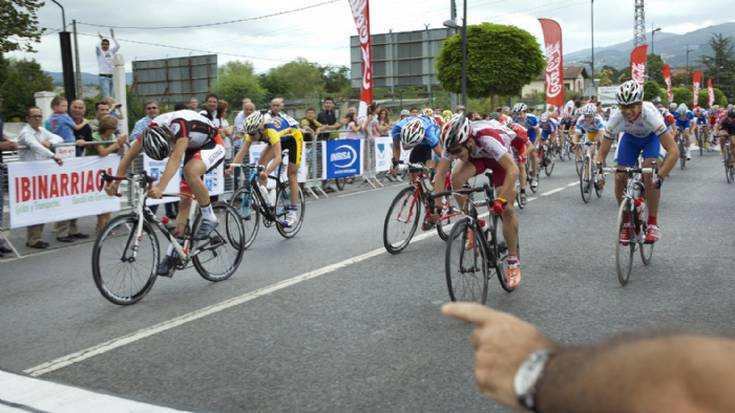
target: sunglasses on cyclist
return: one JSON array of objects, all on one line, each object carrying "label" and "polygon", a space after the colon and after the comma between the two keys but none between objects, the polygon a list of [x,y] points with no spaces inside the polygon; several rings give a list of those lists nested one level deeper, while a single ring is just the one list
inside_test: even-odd
[{"label": "sunglasses on cyclist", "polygon": [[462,150],[466,147],[463,145],[459,145],[461,146],[456,146],[451,148],[447,150],[448,153],[452,155],[458,155],[462,153]]}]

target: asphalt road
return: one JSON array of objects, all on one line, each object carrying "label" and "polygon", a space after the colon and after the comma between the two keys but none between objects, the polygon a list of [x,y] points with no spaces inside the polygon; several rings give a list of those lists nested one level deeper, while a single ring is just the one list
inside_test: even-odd
[{"label": "asphalt road", "polygon": [[[177,273],[173,279],[159,279],[150,294],[133,307],[118,307],[101,298],[91,278],[91,243],[0,264],[0,332],[0,370],[41,373],[41,378],[148,403],[199,412],[267,411],[503,412],[508,411],[480,395],[474,383],[472,350],[468,340],[470,326],[443,317],[438,310],[448,300],[443,271],[444,244],[433,232],[412,243],[396,257],[382,251],[382,224],[389,203],[402,186],[309,202],[304,227],[296,238],[283,241],[274,230],[263,228],[237,274],[224,283],[211,284],[191,270]],[[726,184],[717,154],[694,158],[686,172],[676,171],[665,183],[660,218],[664,238],[656,245],[652,265],[644,268],[637,257],[629,285],[623,288],[617,282],[614,259],[616,206],[609,186],[602,198],[582,204],[572,163],[558,163],[552,177],[541,180],[541,195],[520,212],[523,282],[518,290],[508,295],[492,280],[488,304],[537,324],[547,336],[566,344],[584,344],[629,330],[682,329],[733,335],[735,223],[732,218],[735,186]],[[44,372],[37,367],[54,360],[52,371]],[[60,357],[74,356],[59,364]]]}]

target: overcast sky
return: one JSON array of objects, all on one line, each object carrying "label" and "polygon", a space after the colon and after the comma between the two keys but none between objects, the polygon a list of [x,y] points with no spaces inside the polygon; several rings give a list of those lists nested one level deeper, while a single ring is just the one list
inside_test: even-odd
[{"label": "overcast sky", "polygon": [[[114,31],[130,71],[130,61],[203,54],[195,52],[129,42],[134,41],[218,52],[219,64],[232,60],[250,60],[260,73],[300,56],[321,64],[350,65],[349,36],[357,33],[347,0],[340,0],[326,5],[254,21],[186,29],[144,30],[119,28]],[[150,0],[128,0],[124,2],[101,2],[86,0],[59,0],[65,6],[67,22],[77,19],[79,33],[93,34],[78,36],[82,72],[98,73],[94,50],[98,31],[109,34],[109,26],[174,26],[207,24],[261,16],[315,5],[326,0],[283,0],[279,1],[227,0],[170,0],[165,2]],[[562,26],[565,53],[590,47],[590,0],[468,0],[468,24],[490,22],[515,25],[529,31],[542,43],[542,35],[537,17],[555,18]],[[449,18],[450,0],[370,0],[371,32],[404,31],[441,27],[443,21]],[[732,11],[732,0],[710,0],[705,7],[692,7],[693,2],[681,0],[646,0],[646,20],[649,30],[652,23],[668,32],[681,34],[700,28],[733,20],[731,13],[712,13],[713,10]],[[622,42],[633,37],[634,0],[596,0],[595,5],[595,46],[603,46]],[[61,71],[58,34],[43,36],[41,44],[36,45],[37,53],[10,53],[13,58],[35,58],[47,71]],[[48,0],[39,13],[40,25],[50,29],[58,29],[62,26],[60,8]],[[462,0],[457,0],[458,13],[461,17]]]}]

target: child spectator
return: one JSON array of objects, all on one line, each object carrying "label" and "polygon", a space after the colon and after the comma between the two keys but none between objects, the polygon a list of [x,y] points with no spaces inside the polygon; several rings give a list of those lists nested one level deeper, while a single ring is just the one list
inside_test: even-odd
[{"label": "child spectator", "polygon": [[[86,156],[98,156],[103,157],[113,153],[119,152],[127,141],[128,135],[121,135],[116,137],[116,132],[118,125],[118,119],[109,115],[100,120],[98,130],[92,134],[93,142],[116,141],[109,144],[99,144],[86,146]],[[97,234],[101,231],[111,218],[111,213],[97,214]]]}]

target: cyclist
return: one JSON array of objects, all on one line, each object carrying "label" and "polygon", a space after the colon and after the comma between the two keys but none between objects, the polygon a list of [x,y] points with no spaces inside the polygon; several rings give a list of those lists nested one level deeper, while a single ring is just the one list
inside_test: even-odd
[{"label": "cyclist", "polygon": [[730,164],[735,166],[735,107],[732,107],[727,110],[726,114],[727,116],[720,121],[718,125],[718,129],[721,139],[721,149],[723,156],[723,160],[727,156],[724,152],[726,146],[725,144],[729,139],[730,145],[730,150],[731,158]]},{"label": "cyclist", "polygon": [[706,110],[701,108],[700,106],[696,106],[693,112],[696,122],[695,126],[698,135],[702,137],[702,142],[705,147],[701,149],[708,149],[709,145],[708,128],[708,114]]},{"label": "cyclist", "polygon": [[[410,150],[409,163],[419,163],[431,168],[437,166],[434,183],[434,187],[441,187],[442,191],[449,167],[449,161],[441,158],[442,152],[439,139],[439,128],[433,117],[426,115],[408,117],[397,122],[390,132],[393,139],[392,152],[393,152],[391,174],[395,175],[400,157],[401,147],[405,150]],[[427,231],[435,224],[438,217],[434,212],[427,210],[421,230]],[[440,159],[438,166],[432,158],[432,151]]]},{"label": "cyclist", "polygon": [[535,115],[526,113],[528,109],[527,105],[523,103],[518,103],[512,108],[513,121],[520,124],[526,128],[530,143],[527,148],[526,154],[531,160],[530,186],[535,190],[538,185],[538,165],[536,153],[537,153],[537,141],[536,137],[540,134],[538,118]]},{"label": "cyclist", "polygon": [[690,138],[694,125],[692,121],[694,117],[693,113],[688,108],[686,104],[682,103],[676,108],[675,117],[676,132],[682,131],[684,133],[685,141],[685,155],[687,160],[691,160],[689,145],[690,147]]},{"label": "cyclist", "polygon": [[[541,132],[541,143],[544,152],[551,149],[551,147],[554,143],[558,143],[558,122],[553,118],[549,112],[542,113],[539,118],[539,128]],[[545,152],[542,156],[542,163],[545,156]]]},{"label": "cyclist", "polygon": [[296,120],[281,112],[283,104],[283,98],[274,98],[271,102],[271,108],[268,113],[262,114],[257,111],[250,114],[245,120],[246,138],[241,148],[233,159],[233,163],[241,163],[250,146],[254,140],[266,142],[269,146],[262,152],[258,164],[266,167],[259,175],[260,185],[267,186],[268,176],[282,163],[282,152],[288,148],[288,159],[287,174],[289,183],[291,204],[288,209],[284,225],[288,227],[295,225],[298,220],[299,191],[297,175],[301,159],[301,152],[303,145],[303,136]]},{"label": "cyclist", "polygon": [[[208,190],[203,180],[203,175],[217,167],[225,158],[224,142],[213,123],[202,115],[187,109],[163,114],[154,118],[146,129],[134,142],[130,149],[121,160],[117,170],[117,176],[124,176],[133,160],[143,151],[149,158],[156,160],[168,159],[165,167],[158,180],[158,184],[148,191],[148,196],[152,198],[160,198],[169,182],[178,171],[183,159],[183,171],[180,186],[181,197],[175,232],[176,236],[181,237],[185,235],[185,229],[192,203],[191,195],[198,200],[203,219],[193,235],[194,240],[205,240],[218,224],[211,204]],[[168,252],[159,264],[157,274],[168,274],[170,267],[175,264],[173,258],[174,248],[169,246]],[[106,192],[111,195],[117,194],[119,181],[107,183]]]},{"label": "cyclist", "polygon": [[[581,114],[576,122],[575,128],[573,132],[575,141],[584,143],[585,141],[589,141],[593,144],[590,149],[590,159],[595,159],[596,148],[600,145],[600,140],[597,139],[602,133],[605,128],[605,123],[601,116],[598,113],[596,105],[593,103],[588,103],[581,108]],[[601,175],[600,184],[604,186],[604,180]]]},{"label": "cyclist", "polygon": [[[660,239],[661,233],[657,220],[661,185],[676,163],[679,156],[678,149],[671,132],[667,129],[662,117],[652,103],[643,101],[643,87],[634,80],[629,80],[619,86],[615,96],[621,110],[612,115],[605,128],[605,137],[598,152],[597,161],[600,164],[604,163],[613,141],[618,134],[622,132],[617,149],[617,162],[619,167],[634,167],[642,153],[644,167],[651,167],[659,156],[661,145],[666,151],[666,158],[658,170],[656,183],[647,173],[644,177],[645,195],[649,210],[648,225],[645,237],[645,243],[653,243]],[[620,242],[626,244],[630,241],[632,224],[630,222],[630,216],[624,216],[625,222],[619,236]],[[622,199],[626,176],[621,173],[615,176],[615,194],[619,204]]]},{"label": "cyclist", "polygon": [[[458,160],[452,172],[452,182],[453,188],[461,188],[471,177],[481,174],[488,169],[493,170],[492,183],[498,190],[497,196],[491,208],[493,213],[503,217],[503,236],[508,246],[509,254],[504,276],[508,288],[516,288],[521,282],[521,270],[518,255],[518,223],[513,206],[513,202],[515,195],[515,182],[518,177],[518,170],[505,144],[505,138],[502,130],[489,125],[490,122],[471,122],[461,113],[454,116],[442,131],[442,136],[447,156]],[[464,200],[458,200],[461,206]]]},{"label": "cyclist", "polygon": [[526,163],[527,159],[526,154],[527,148],[530,144],[527,133],[527,129],[521,125],[513,121],[512,117],[501,113],[497,120],[513,132],[513,137],[509,145],[506,144],[512,151],[514,159],[519,170],[519,178],[520,190],[519,199],[521,206],[525,206],[527,201],[526,189],[527,177]]}]

